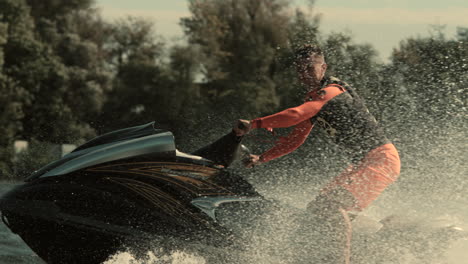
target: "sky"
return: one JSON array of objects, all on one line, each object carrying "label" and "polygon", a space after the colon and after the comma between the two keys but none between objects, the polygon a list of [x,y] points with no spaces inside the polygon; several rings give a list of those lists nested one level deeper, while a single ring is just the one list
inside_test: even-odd
[{"label": "sky", "polygon": [[[468,0],[316,0],[314,5],[313,12],[322,16],[320,28],[323,33],[336,32],[350,32],[355,43],[370,44],[376,48],[382,60],[387,61],[394,47],[398,47],[400,41],[409,37],[428,36],[430,32],[430,25],[445,25],[445,32],[448,37],[455,36],[457,27],[468,27]],[[186,0],[95,0],[105,19],[112,20],[124,17],[128,15],[144,17],[153,20],[156,25],[156,31],[170,41],[175,41],[183,36],[179,22],[180,18],[190,16]],[[294,6],[306,9],[308,0],[296,0]]]}]

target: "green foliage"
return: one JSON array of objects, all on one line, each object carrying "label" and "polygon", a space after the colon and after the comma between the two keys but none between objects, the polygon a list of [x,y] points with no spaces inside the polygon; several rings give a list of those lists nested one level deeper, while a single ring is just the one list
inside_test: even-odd
[{"label": "green foliage", "polygon": [[362,87],[365,89],[370,81],[375,80],[378,75],[378,66],[380,66],[377,61],[377,53],[372,46],[364,44],[356,44],[352,42],[352,37],[346,34],[340,33],[331,33],[324,42],[323,47],[325,51],[328,67],[327,71],[329,75],[336,76],[340,76],[348,82],[358,84],[357,87]]},{"label": "green foliage", "polygon": [[45,142],[39,142],[34,140],[29,142],[28,149],[24,150],[17,154],[12,164],[12,171],[16,178],[22,179],[29,176],[35,171],[39,169],[45,165],[51,162],[60,158],[60,145],[57,145]]},{"label": "green foliage", "polygon": [[410,38],[401,42],[399,48],[394,51],[392,58],[392,67],[395,74],[395,80],[400,88],[401,93],[398,99],[407,101],[416,117],[439,122],[441,120],[449,121],[453,118],[462,116],[466,108],[467,97],[466,92],[468,84],[468,41],[463,41],[463,31],[460,30],[459,40],[455,39],[451,39],[447,40],[443,34],[431,37],[423,38]]},{"label": "green foliage", "polygon": [[468,41],[468,28],[460,27],[458,27],[457,30],[457,40],[463,42],[464,42]]},{"label": "green foliage", "polygon": [[90,8],[94,1],[95,0],[69,0],[65,1],[61,0],[26,0],[27,4],[31,7],[31,14],[35,19],[46,18],[52,18],[52,19],[69,14],[77,10],[86,9]]},{"label": "green foliage", "polygon": [[[28,99],[28,95],[24,87],[19,84],[17,80],[9,76],[10,70],[6,67],[10,56],[9,51],[9,40],[13,38],[14,40],[27,39],[28,35],[26,34],[32,25],[24,14],[28,9],[26,5],[21,1],[2,1],[0,4],[0,132],[2,136],[0,139],[0,168],[2,177],[7,177],[11,172],[10,168],[13,155],[13,142],[16,135],[22,131],[22,124],[20,120],[24,117],[23,109],[23,105]],[[19,53],[19,57],[23,54]],[[21,23],[18,25],[14,23]]]},{"label": "green foliage", "polygon": [[99,57],[99,47],[90,40],[82,40],[75,26],[81,23],[84,16],[76,15],[65,16],[75,9],[87,8],[85,3],[56,1],[49,1],[51,5],[57,7],[59,12],[53,15],[37,1],[32,2],[32,8],[26,5],[25,1],[13,2],[3,0],[2,5],[8,12],[3,16],[5,21],[9,26],[9,33],[3,50],[5,55],[3,68],[6,75],[26,91],[21,106],[24,113],[23,126],[29,128],[22,131],[21,135],[15,135],[25,139],[38,139],[56,142],[69,142],[92,136],[94,132],[89,123],[100,110],[104,91],[109,84],[109,76],[102,67]]},{"label": "green foliage", "polygon": [[164,45],[164,43],[155,35],[153,23],[148,20],[129,16],[125,19],[121,19],[111,26],[111,33],[106,49],[109,54],[108,59],[109,63],[115,67],[117,72],[119,72],[121,67],[127,63],[138,62],[156,65],[161,57]]},{"label": "green foliage", "polygon": [[381,113],[385,106],[381,105],[381,101],[375,99],[385,97],[385,88],[381,87],[381,72],[383,65],[378,61],[377,52],[371,45],[365,44],[357,44],[353,42],[351,35],[343,33],[332,33],[323,40],[322,45],[325,52],[326,60],[328,66],[327,75],[337,77],[348,83],[367,101],[367,105],[380,121],[382,117]]},{"label": "green foliage", "polygon": [[0,178],[4,175],[9,175],[9,168],[11,165],[11,161],[13,157],[13,142],[17,134],[21,132],[22,128],[21,118],[23,117],[23,114],[21,106],[21,96],[25,94],[24,88],[15,85],[14,81],[0,73],[0,134],[2,135],[0,138]]},{"label": "green foliage", "polygon": [[[94,26],[94,32],[106,28],[104,24],[98,26],[102,21],[96,18],[96,12],[88,7],[92,1],[48,1],[0,0],[0,7],[0,105],[1,114],[0,122],[2,137],[0,147],[4,149],[0,160],[5,164],[11,164],[12,156],[12,144],[15,139],[33,140],[37,139],[56,143],[75,142],[95,135],[94,129],[90,125],[100,111],[104,100],[104,94],[110,85],[110,73],[104,68],[102,46],[102,34],[88,33],[86,29]],[[99,34],[100,38],[92,39]]]},{"label": "green foliage", "polygon": [[274,79],[277,72],[276,57],[281,49],[288,46],[288,31],[289,17],[287,13],[288,2],[279,0],[271,1],[249,0],[233,1],[209,0],[205,1],[190,1],[189,6],[192,16],[181,21],[191,44],[198,45],[202,54],[201,61],[205,70],[204,75],[211,91],[207,92],[211,94],[210,102],[215,106],[223,105],[225,116],[229,113],[248,114],[271,111],[277,107],[279,102]]},{"label": "green foliage", "polygon": [[110,130],[153,120],[159,117],[158,121],[166,121],[164,114],[169,112],[168,103],[170,89],[168,84],[170,79],[162,62],[163,58],[164,43],[155,35],[152,23],[147,20],[132,17],[117,21],[111,28],[109,39],[105,48],[107,55],[106,59],[115,74],[113,81],[113,89],[107,95],[107,99],[100,117],[100,122],[105,125],[105,130]]},{"label": "green foliage", "polygon": [[4,57],[3,46],[7,41],[8,34],[7,29],[7,24],[3,23],[0,23],[0,48],[1,46],[0,53],[0,67],[2,67],[4,62]]},{"label": "green foliage", "polygon": [[319,27],[321,17],[317,15],[313,15],[312,13],[307,13],[299,9],[295,10],[295,18],[290,22],[289,31],[289,40],[294,50],[295,49],[299,48],[306,44],[317,44],[320,36]]},{"label": "green foliage", "polygon": [[210,110],[204,108],[204,101],[200,93],[200,87],[195,84],[195,81],[200,70],[200,66],[199,59],[200,55],[198,49],[192,46],[186,46],[176,45],[171,48],[169,57],[170,61],[169,66],[169,72],[171,76],[172,96],[170,99],[171,108],[174,109],[173,116],[175,120],[181,127],[192,126],[196,123],[199,118],[197,115]]}]

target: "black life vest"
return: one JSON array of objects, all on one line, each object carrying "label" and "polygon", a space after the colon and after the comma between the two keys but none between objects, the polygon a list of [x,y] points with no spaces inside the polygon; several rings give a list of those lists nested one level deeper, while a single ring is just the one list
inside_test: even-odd
[{"label": "black life vest", "polygon": [[[360,160],[366,153],[375,148],[389,142],[382,129],[366,107],[362,99],[349,84],[333,77],[322,80],[322,88],[334,86],[345,91],[336,96],[326,103],[321,109],[318,114],[313,117],[311,121],[316,127],[320,127],[326,131],[332,141],[337,144],[354,159]],[[321,89],[316,93],[320,95]]]}]

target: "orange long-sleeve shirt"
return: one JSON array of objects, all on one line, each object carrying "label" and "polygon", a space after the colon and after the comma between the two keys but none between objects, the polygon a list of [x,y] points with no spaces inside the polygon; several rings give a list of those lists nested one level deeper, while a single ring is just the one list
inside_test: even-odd
[{"label": "orange long-sleeve shirt", "polygon": [[263,162],[267,162],[271,160],[287,154],[293,151],[303,144],[310,133],[313,127],[310,119],[314,116],[318,114],[322,107],[330,100],[345,91],[338,86],[334,85],[330,85],[322,89],[309,93],[307,98],[310,98],[301,105],[296,107],[287,109],[272,115],[255,119],[251,121],[251,129],[262,128],[270,129],[273,128],[282,128],[294,126],[294,130],[285,137],[281,137],[275,144],[274,147],[262,154],[260,160]]}]

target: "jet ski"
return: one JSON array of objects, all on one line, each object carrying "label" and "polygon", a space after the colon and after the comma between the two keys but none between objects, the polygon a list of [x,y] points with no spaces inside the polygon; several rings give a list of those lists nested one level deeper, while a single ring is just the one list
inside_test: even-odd
[{"label": "jet ski", "polygon": [[230,213],[239,209],[257,211],[268,203],[242,177],[232,174],[226,169],[240,153],[242,139],[231,132],[209,145],[191,154],[177,151],[173,134],[169,131],[156,128],[154,122],[148,124],[124,129],[101,135],[78,147],[74,151],[34,172],[25,181],[0,198],[0,209],[3,222],[47,263],[102,263],[110,255],[132,243],[138,243],[156,236],[177,238],[185,240],[196,240],[219,245],[230,243],[235,235],[217,216],[221,213],[226,220]]}]

